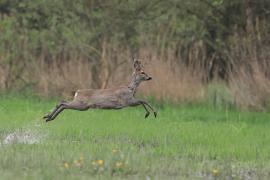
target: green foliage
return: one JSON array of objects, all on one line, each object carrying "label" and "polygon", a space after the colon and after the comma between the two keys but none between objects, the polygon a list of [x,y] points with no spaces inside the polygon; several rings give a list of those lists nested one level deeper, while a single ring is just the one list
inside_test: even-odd
[{"label": "green foliage", "polygon": [[[154,0],[150,1],[140,0],[129,0],[125,1],[113,0],[81,0],[75,1],[57,0],[40,0],[36,1],[28,0],[0,0],[0,64],[6,76],[1,81],[1,89],[6,90],[24,88],[24,86],[34,86],[42,80],[34,80],[28,77],[30,72],[41,64],[47,67],[53,66],[58,67],[60,63],[81,60],[90,64],[94,87],[99,88],[102,83],[106,81],[106,73],[111,72],[118,64],[116,59],[121,59],[115,55],[121,52],[131,52],[122,55],[120,64],[127,63],[131,56],[140,56],[140,50],[144,51],[144,47],[151,49],[151,53],[167,61],[166,56],[170,56],[170,63],[184,65],[196,71],[202,72],[203,81],[210,81],[217,77],[227,82],[242,65],[251,64],[255,59],[262,67],[262,73],[267,74],[270,64],[266,62],[269,55],[269,27],[270,17],[269,13],[270,5],[269,0],[261,0],[254,2],[250,0],[191,0],[187,1],[181,0]],[[166,55],[166,49],[171,55]]]},{"label": "green foliage", "polygon": [[[9,26],[2,26],[10,30],[2,35],[11,41],[9,33],[16,32],[13,36],[25,36],[32,39],[29,42],[33,42],[35,38],[43,39],[42,43],[49,41],[45,46],[52,50],[57,46],[65,44],[77,46],[81,43],[91,44],[98,42],[102,37],[118,41],[137,49],[140,44],[139,37],[140,33],[147,33],[150,39],[155,40],[157,35],[166,35],[166,44],[170,45],[171,43],[188,42],[193,38],[203,40],[211,46],[215,44],[216,48],[224,47],[224,38],[234,33],[233,29],[238,28],[243,30],[246,22],[245,11],[245,1],[241,0],[231,1],[211,0],[196,1],[198,0],[186,1],[178,0],[160,1],[156,0],[150,2],[138,0],[134,1],[125,1],[111,0],[99,1],[81,0],[77,1],[51,0],[47,1],[43,0],[33,2],[32,0],[14,1],[7,1],[3,0],[0,4],[0,14],[7,16],[0,18],[5,21],[9,21]],[[257,10],[268,4],[264,1],[260,1],[256,6]],[[267,18],[267,12],[265,9],[260,12],[260,18]],[[39,36],[35,36],[38,31]]]},{"label": "green foliage", "polygon": [[83,112],[67,110],[54,121],[47,123],[43,122],[41,118],[45,112],[54,106],[55,102],[14,96],[6,97],[1,96],[0,117],[0,142],[3,143],[8,135],[15,132],[19,135],[28,134],[27,138],[37,137],[41,141],[36,144],[24,144],[14,141],[10,144],[0,144],[0,171],[2,179],[115,179],[144,179],[148,177],[159,179],[196,179],[201,178],[210,179],[217,175],[221,179],[228,177],[240,178],[248,177],[252,179],[261,178],[269,178],[269,164],[269,113],[226,111],[222,109],[213,111],[206,106],[182,107],[173,107],[167,106],[159,111],[159,115],[156,119],[150,116],[148,120],[143,118],[143,108],[130,108],[117,111],[93,110]]}]

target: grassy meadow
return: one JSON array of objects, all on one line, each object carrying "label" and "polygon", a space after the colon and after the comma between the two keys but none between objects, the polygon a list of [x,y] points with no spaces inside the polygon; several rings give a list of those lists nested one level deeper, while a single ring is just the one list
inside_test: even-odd
[{"label": "grassy meadow", "polygon": [[[120,110],[91,110],[83,112],[67,110],[58,116],[55,120],[48,123],[43,122],[41,117],[56,105],[57,100],[43,100],[36,98],[1,96],[0,101],[0,179],[128,179],[254,179],[270,179],[270,138],[269,134],[270,124],[270,114],[266,112],[241,112],[234,110],[216,109],[203,105],[181,105],[175,106],[154,104],[158,112],[158,116],[155,120],[152,114],[145,120],[143,107],[128,108]],[[20,140],[21,136],[25,136],[23,141]],[[31,137],[33,141],[28,141]]]}]

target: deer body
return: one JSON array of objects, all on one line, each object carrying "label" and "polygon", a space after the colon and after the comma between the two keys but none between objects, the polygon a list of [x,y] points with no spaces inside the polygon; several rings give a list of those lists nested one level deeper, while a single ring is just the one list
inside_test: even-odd
[{"label": "deer body", "polygon": [[89,108],[110,109],[119,109],[123,108],[127,106],[131,106],[136,104],[136,101],[131,90],[125,87],[120,87],[122,88],[101,89],[96,89],[98,90],[92,89],[79,90],[75,93],[74,100],[72,100],[81,103],[83,103],[89,107]]},{"label": "deer body", "polygon": [[57,105],[55,109],[49,114],[43,117],[48,121],[54,120],[58,114],[62,112],[65,109],[71,109],[83,111],[89,109],[89,108],[94,109],[121,109],[125,107],[142,105],[146,111],[145,118],[149,116],[150,113],[147,107],[151,109],[156,117],[157,113],[146,101],[138,100],[134,97],[138,86],[139,86],[140,82],[145,81],[151,80],[152,78],[142,71],[140,65],[140,61],[135,61],[134,64],[135,71],[133,73],[131,81],[129,85],[115,88],[103,89],[87,89],[79,90],[75,93],[73,101],[68,102],[64,101]]}]

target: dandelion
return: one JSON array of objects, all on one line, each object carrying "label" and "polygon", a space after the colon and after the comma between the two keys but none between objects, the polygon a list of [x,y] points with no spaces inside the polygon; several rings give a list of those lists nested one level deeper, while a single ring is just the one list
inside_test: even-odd
[{"label": "dandelion", "polygon": [[104,164],[104,160],[97,160],[97,164],[100,166],[103,166]]},{"label": "dandelion", "polygon": [[104,164],[104,160],[103,160],[99,159],[101,160],[92,161],[92,165],[95,166],[103,166]]},{"label": "dandelion", "polygon": [[215,169],[212,170],[212,174],[215,176],[218,176],[219,174],[219,170],[215,168]]},{"label": "dandelion", "polygon": [[64,168],[68,169],[69,168],[69,164],[66,162],[63,164]]}]

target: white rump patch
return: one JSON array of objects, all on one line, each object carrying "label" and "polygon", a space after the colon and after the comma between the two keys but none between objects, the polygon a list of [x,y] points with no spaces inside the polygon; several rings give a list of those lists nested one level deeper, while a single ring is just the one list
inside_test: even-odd
[{"label": "white rump patch", "polygon": [[76,98],[78,94],[78,92],[76,92],[74,96],[74,98]]}]

